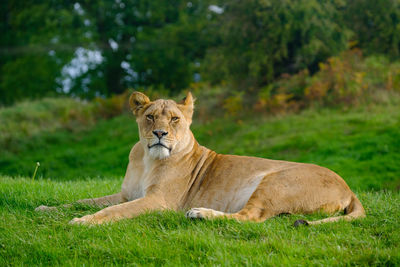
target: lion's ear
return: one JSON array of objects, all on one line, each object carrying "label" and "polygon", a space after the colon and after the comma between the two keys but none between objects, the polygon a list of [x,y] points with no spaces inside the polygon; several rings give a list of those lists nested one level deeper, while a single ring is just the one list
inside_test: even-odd
[{"label": "lion's ear", "polygon": [[187,95],[178,106],[185,116],[187,120],[191,123],[193,113],[194,109],[194,104],[195,100],[192,95],[191,92],[188,92]]},{"label": "lion's ear", "polygon": [[129,103],[132,111],[135,116],[137,116],[142,108],[147,104],[151,101],[150,100],[145,94],[138,92],[133,92],[130,97],[129,99]]}]

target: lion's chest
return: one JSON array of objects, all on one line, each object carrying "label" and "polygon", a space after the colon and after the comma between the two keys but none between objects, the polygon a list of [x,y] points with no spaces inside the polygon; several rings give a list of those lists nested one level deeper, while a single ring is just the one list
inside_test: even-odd
[{"label": "lion's chest", "polygon": [[146,193],[146,188],[148,187],[148,183],[146,183],[147,179],[145,179],[147,174],[143,168],[131,168],[127,173],[123,183],[122,186],[122,191],[123,197],[129,201],[144,197]]},{"label": "lion's chest", "polygon": [[129,201],[135,200],[136,199],[141,198],[145,196],[145,188],[142,183],[136,183],[131,182],[125,187],[123,187],[122,191],[125,199],[126,198]]}]

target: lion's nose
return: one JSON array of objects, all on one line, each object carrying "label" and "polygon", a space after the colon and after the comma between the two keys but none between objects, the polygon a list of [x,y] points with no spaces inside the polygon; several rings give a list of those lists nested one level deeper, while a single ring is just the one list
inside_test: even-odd
[{"label": "lion's nose", "polygon": [[154,136],[155,135],[160,139],[164,136],[168,134],[168,132],[161,130],[156,130],[154,131],[153,132]]}]

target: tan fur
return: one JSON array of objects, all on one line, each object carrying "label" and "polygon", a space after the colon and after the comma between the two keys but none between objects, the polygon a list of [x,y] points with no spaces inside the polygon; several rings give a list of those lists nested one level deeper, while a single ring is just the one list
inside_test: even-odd
[{"label": "tan fur", "polygon": [[[260,222],[282,213],[305,214],[321,211],[331,213],[345,210],[346,215],[307,223],[314,224],[335,221],[342,219],[347,220],[365,216],[364,210],[360,202],[341,177],[328,169],[314,165],[241,156],[219,154],[198,144],[190,130],[194,101],[190,92],[181,105],[171,100],[157,100],[152,102],[143,93],[135,92],[130,96],[130,104],[139,126],[140,141],[132,149],[129,156],[129,162],[121,192],[113,195],[95,199],[85,199],[78,202],[100,206],[110,206],[93,214],[71,220],[72,224],[99,224],[136,216],[147,211],[168,209],[173,210],[187,210],[187,218],[207,218],[223,217]],[[40,206],[38,210],[55,209],[51,207]],[[156,145],[159,141],[163,145]]]}]

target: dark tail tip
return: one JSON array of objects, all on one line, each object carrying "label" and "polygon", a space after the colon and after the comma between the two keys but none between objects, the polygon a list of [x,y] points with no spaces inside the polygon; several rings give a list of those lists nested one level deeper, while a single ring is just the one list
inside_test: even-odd
[{"label": "dark tail tip", "polygon": [[299,227],[297,226],[303,225],[307,226],[310,224],[305,220],[296,220],[294,223],[294,227]]}]

